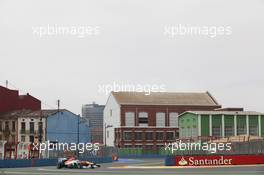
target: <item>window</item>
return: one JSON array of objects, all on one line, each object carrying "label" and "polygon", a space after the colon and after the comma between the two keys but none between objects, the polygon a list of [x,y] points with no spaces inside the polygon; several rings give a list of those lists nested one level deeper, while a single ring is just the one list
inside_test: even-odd
[{"label": "window", "polygon": [[133,112],[126,112],[125,115],[125,126],[135,126],[135,113]]},{"label": "window", "polygon": [[38,139],[40,143],[42,142],[43,132],[43,122],[38,122]]},{"label": "window", "polygon": [[144,112],[140,112],[139,115],[139,126],[148,126],[148,113]]},{"label": "window", "polygon": [[16,130],[16,126],[15,121],[12,121],[12,131],[15,131]]},{"label": "window", "polygon": [[246,121],[246,116],[237,116],[237,135],[246,135],[247,134]]},{"label": "window", "polygon": [[166,135],[166,140],[174,140],[174,132],[167,132]]},{"label": "window", "polygon": [[249,135],[256,136],[258,136],[258,129],[259,131],[258,126],[258,117],[256,116],[250,116],[249,119]]},{"label": "window", "polygon": [[146,132],[145,134],[146,140],[153,140],[153,133],[151,132]]},{"label": "window", "polygon": [[30,122],[30,134],[34,134],[34,122]]},{"label": "window", "polygon": [[159,112],[157,113],[156,114],[156,126],[161,127],[165,127],[165,113],[163,112]]},{"label": "window", "polygon": [[25,134],[26,127],[25,126],[25,122],[21,122],[21,134]]},{"label": "window", "polygon": [[2,131],[2,121],[0,121],[0,131]]},{"label": "window", "polygon": [[234,131],[233,126],[225,126],[225,136],[227,137],[234,136]]},{"label": "window", "polygon": [[130,132],[124,132],[124,140],[132,140],[132,133]]},{"label": "window", "polygon": [[38,129],[39,135],[42,135],[43,131],[43,122],[38,122]]},{"label": "window", "polygon": [[246,125],[238,125],[237,128],[237,135],[246,135],[247,131],[246,130]]},{"label": "window", "polygon": [[5,124],[5,130],[9,130],[9,121],[6,121]]},{"label": "window", "polygon": [[[176,131],[175,138],[179,138],[179,132]],[[198,133],[197,134],[198,136]]]},{"label": "window", "polygon": [[169,119],[170,125],[171,127],[175,127],[178,128],[178,113],[174,112],[173,112],[169,114]]},{"label": "window", "polygon": [[221,127],[219,126],[213,126],[212,129],[212,136],[219,137],[221,137]]},{"label": "window", "polygon": [[135,140],[142,140],[142,132],[135,132]]},{"label": "window", "polygon": [[34,136],[29,136],[29,141],[32,143],[34,143]]},{"label": "window", "polygon": [[0,140],[2,140],[2,135],[0,135]]},{"label": "window", "polygon": [[256,136],[258,136],[258,126],[249,126],[249,135]]},{"label": "window", "polygon": [[163,140],[163,132],[156,132],[156,140]]},{"label": "window", "polygon": [[25,136],[21,136],[21,142],[25,142]]}]

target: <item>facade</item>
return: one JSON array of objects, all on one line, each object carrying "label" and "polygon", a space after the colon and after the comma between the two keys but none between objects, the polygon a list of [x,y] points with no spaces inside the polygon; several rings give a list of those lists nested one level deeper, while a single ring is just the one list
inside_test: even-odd
[{"label": "facade", "polygon": [[213,110],[222,107],[217,102],[210,94],[209,92],[203,93],[172,93],[154,92],[149,95],[145,95],[145,93],[137,92],[112,92],[107,101],[104,111],[104,121],[105,125],[104,129],[105,137],[105,144],[108,146],[115,146],[121,148],[133,148],[156,149],[163,146],[165,142],[170,142],[178,138],[178,115],[189,110]]},{"label": "facade", "polygon": [[87,104],[82,106],[82,117],[87,119],[89,122],[90,131],[91,135],[91,142],[94,143],[103,143],[103,115],[104,105],[99,105],[95,103],[91,103],[93,104]]},{"label": "facade", "polygon": [[63,109],[55,112],[47,117],[47,126],[46,131],[47,135],[46,140],[51,142],[66,143],[86,143],[90,142],[90,137],[88,121],[73,113],[65,109]]},{"label": "facade", "polygon": [[19,95],[19,93],[17,90],[13,90],[0,86],[0,114],[1,114],[17,110],[23,110],[23,109],[35,111],[36,110],[40,110],[41,108],[41,101],[32,96],[28,94],[24,95]]},{"label": "facade", "polygon": [[8,113],[10,114],[1,115],[0,118],[0,140],[12,143],[16,143],[17,141],[18,136],[17,123],[17,116],[16,118],[15,113]]},{"label": "facade", "polygon": [[[17,90],[12,90],[2,86],[0,86],[0,139],[9,143],[16,143],[21,141],[21,139],[26,141],[30,141],[29,136],[30,134],[31,140],[35,137],[31,135],[34,133],[29,134],[25,128],[29,128],[29,123],[34,123],[35,128],[37,128],[37,126],[35,126],[35,120],[36,116],[35,116],[30,119],[28,118],[32,117],[27,115],[34,111],[40,111],[41,109],[41,101],[32,96],[28,94],[24,95],[19,95],[19,91]],[[25,129],[24,133],[21,133],[21,125],[20,127],[21,122],[26,124],[24,125],[23,123],[23,128]],[[31,128],[32,133],[34,131],[35,133],[35,129],[32,130]],[[38,115],[37,118],[41,118]],[[40,120],[36,123],[41,122]]]},{"label": "facade", "polygon": [[0,116],[0,140],[4,140],[8,142],[9,143],[14,143],[25,142],[30,143],[37,142],[41,142],[45,140],[46,136],[45,127],[46,129],[46,118],[50,113],[54,113],[54,110],[40,110],[36,111],[24,110],[17,110],[19,111],[15,111],[7,113],[6,113]]},{"label": "facade", "polygon": [[209,137],[217,138],[221,138],[234,136],[243,135],[257,136],[264,137],[264,115],[263,113],[244,111],[187,111],[179,116],[179,124],[180,138],[184,139],[185,138]]}]

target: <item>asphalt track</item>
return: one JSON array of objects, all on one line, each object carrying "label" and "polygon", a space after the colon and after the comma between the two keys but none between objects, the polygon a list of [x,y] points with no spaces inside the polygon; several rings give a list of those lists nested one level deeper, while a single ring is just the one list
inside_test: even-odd
[{"label": "asphalt track", "polygon": [[204,175],[208,174],[209,175],[224,175],[228,174],[237,175],[262,174],[264,174],[264,165],[251,165],[245,166],[211,167],[196,167],[192,168],[188,167],[164,167],[164,160],[160,159],[122,159],[120,161],[113,163],[101,164],[102,168],[92,169],[56,169],[56,167],[38,167],[22,168],[18,168],[0,169],[0,175],[81,175],[86,174],[95,175],[99,174],[100,175],[115,175],[113,174],[122,175],[141,175],[174,174],[178,174],[182,175],[187,174]]}]

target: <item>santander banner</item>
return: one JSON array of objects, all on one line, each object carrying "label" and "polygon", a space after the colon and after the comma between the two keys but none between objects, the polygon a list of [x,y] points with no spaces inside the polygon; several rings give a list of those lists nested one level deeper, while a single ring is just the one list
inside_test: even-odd
[{"label": "santander banner", "polygon": [[176,156],[176,166],[215,166],[236,165],[257,164],[264,164],[264,155],[230,155],[226,156]]}]

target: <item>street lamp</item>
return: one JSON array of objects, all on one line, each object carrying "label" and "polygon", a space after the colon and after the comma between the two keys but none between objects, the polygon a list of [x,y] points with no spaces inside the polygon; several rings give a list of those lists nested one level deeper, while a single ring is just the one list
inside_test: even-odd
[{"label": "street lamp", "polygon": [[105,148],[107,146],[106,143],[106,138],[107,128],[114,127],[111,125],[107,125],[106,122],[104,127],[105,129]]}]

